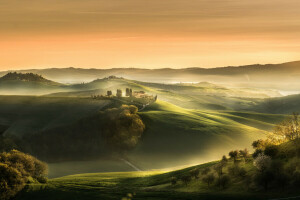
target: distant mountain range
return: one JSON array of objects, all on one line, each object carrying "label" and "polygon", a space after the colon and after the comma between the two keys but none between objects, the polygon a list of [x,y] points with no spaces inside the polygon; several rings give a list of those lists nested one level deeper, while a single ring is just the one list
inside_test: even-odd
[{"label": "distant mountain range", "polygon": [[[50,80],[62,83],[74,83],[89,82],[98,78],[103,78],[112,75],[119,76],[130,79],[135,80],[151,82],[170,83],[179,82],[201,82],[205,81],[215,83],[220,83],[229,85],[234,83],[234,86],[243,87],[272,88],[282,90],[299,90],[300,70],[300,61],[294,61],[296,62],[291,62],[279,64],[270,64],[262,65],[258,64],[234,67],[230,66],[217,68],[190,68],[174,69],[170,68],[152,69],[130,68],[95,69],[71,68],[60,68],[38,69],[20,70],[16,72],[39,74]],[[0,72],[0,76],[6,74],[11,71]]]}]

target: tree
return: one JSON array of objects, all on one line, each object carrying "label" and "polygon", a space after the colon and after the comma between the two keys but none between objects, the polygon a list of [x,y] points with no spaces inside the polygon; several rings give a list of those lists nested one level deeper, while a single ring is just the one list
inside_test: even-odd
[{"label": "tree", "polygon": [[271,165],[271,161],[272,161],[270,157],[264,154],[259,154],[257,158],[255,159],[253,165],[254,163],[254,167],[255,165],[259,171],[262,172],[266,171]]},{"label": "tree", "polygon": [[182,182],[186,185],[188,185],[188,184],[191,180],[191,176],[187,175],[185,175],[180,178]]},{"label": "tree", "polygon": [[252,155],[252,156],[254,159],[258,157],[259,154],[263,153],[263,150],[259,149],[256,149]]},{"label": "tree", "polygon": [[226,163],[228,162],[228,160],[226,156],[224,155],[223,154],[221,162]]},{"label": "tree", "polygon": [[7,200],[5,199],[9,199],[14,196],[20,191],[24,188],[25,184],[25,179],[20,172],[16,169],[6,164],[2,163],[0,163],[0,199]]},{"label": "tree", "polygon": [[287,118],[277,125],[274,130],[274,134],[280,137],[281,139],[289,141],[298,140],[300,135],[300,118],[298,113],[293,113],[292,116]]},{"label": "tree", "polygon": [[238,154],[238,151],[236,150],[234,151],[230,151],[229,154],[230,158],[234,160],[234,162],[236,162]]},{"label": "tree", "polygon": [[252,146],[254,149],[258,149],[263,150],[264,149],[266,145],[266,141],[264,140],[255,140],[257,141],[253,141]]},{"label": "tree", "polygon": [[200,173],[199,169],[196,168],[190,171],[190,173],[191,177],[195,177],[193,178],[197,179],[199,178],[199,173]]},{"label": "tree", "polygon": [[296,156],[299,156],[300,152],[300,118],[298,113],[293,113],[292,116],[288,117],[275,127],[274,131],[274,135],[278,137],[273,140],[279,141],[276,143],[278,144],[287,141],[292,141],[294,144],[296,148]]},{"label": "tree", "polygon": [[121,153],[128,150],[133,149],[137,144],[144,131],[145,126],[142,120],[137,113],[137,106],[132,106],[124,105],[119,108],[107,109],[104,113],[105,117],[104,136],[106,141],[109,147]]},{"label": "tree", "polygon": [[222,162],[217,163],[214,167],[214,169],[218,175],[219,179],[223,173],[223,169],[224,165]]},{"label": "tree", "polygon": [[215,178],[215,176],[211,173],[206,175],[202,178],[202,181],[206,183],[208,186],[209,188],[210,184],[212,184],[214,182]]},{"label": "tree", "polygon": [[240,150],[239,152],[240,156],[244,158],[244,162],[246,163],[249,156],[249,152],[247,148],[243,149],[245,150]]},{"label": "tree", "polygon": [[26,182],[31,179],[42,182],[45,182],[47,173],[47,165],[41,161],[28,154],[26,154],[16,150],[13,150],[9,152],[4,152],[0,153],[0,199],[8,199],[12,197],[24,188]]},{"label": "tree", "polygon": [[278,151],[278,146],[276,145],[269,145],[265,148],[264,153],[264,154],[271,157],[272,158],[274,158],[277,154],[279,150]]}]

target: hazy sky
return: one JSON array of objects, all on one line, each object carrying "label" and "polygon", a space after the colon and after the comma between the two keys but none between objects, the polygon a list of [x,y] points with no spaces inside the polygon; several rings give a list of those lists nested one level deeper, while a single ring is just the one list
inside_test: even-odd
[{"label": "hazy sky", "polygon": [[295,0],[0,0],[0,69],[64,67],[106,68],[117,67],[145,67],[149,68],[172,67],[210,67],[259,63],[278,63],[287,61],[300,60],[300,0]]}]

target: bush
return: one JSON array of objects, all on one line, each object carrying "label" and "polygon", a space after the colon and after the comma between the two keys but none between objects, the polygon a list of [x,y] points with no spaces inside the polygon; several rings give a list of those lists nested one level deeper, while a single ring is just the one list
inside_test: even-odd
[{"label": "bush", "polygon": [[264,154],[271,157],[272,158],[276,157],[276,154],[277,156],[279,149],[278,151],[278,146],[274,145],[269,145],[265,148],[264,153]]},{"label": "bush", "polygon": [[2,163],[0,163],[0,199],[4,199],[3,200],[9,199],[15,195],[21,190],[22,190],[25,185],[25,179],[20,172],[16,169],[6,164]]},{"label": "bush", "polygon": [[252,155],[252,156],[254,159],[257,158],[258,155],[263,153],[263,150],[259,149],[256,149]]},{"label": "bush", "polygon": [[16,150],[13,150],[7,153],[6,152],[0,153],[0,199],[8,199],[12,197],[24,187],[26,182],[34,182],[36,181],[45,182],[47,173],[47,166],[46,164],[27,154],[25,154]]}]

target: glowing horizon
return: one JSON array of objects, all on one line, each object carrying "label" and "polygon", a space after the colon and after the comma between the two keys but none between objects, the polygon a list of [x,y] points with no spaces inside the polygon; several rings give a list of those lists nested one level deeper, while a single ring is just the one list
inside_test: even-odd
[{"label": "glowing horizon", "polygon": [[98,0],[81,1],[77,0],[47,0],[43,1],[31,0],[27,1],[5,0],[0,3],[0,70],[73,67],[78,68],[121,68],[125,67],[144,68],[176,68],[201,67],[205,68],[254,64],[281,63],[300,60],[300,12],[300,3],[296,0],[285,2],[278,0],[251,1],[227,0],[220,1],[212,0],[167,0],[163,1],[117,0],[112,1]]}]

